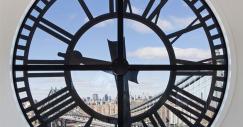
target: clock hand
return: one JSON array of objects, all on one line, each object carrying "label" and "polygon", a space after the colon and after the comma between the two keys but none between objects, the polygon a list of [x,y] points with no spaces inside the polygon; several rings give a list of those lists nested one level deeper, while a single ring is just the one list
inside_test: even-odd
[{"label": "clock hand", "polygon": [[[112,41],[108,40],[107,39],[109,48],[111,59],[112,61],[116,60],[118,57],[118,41]],[[125,48],[123,49],[124,51],[123,50],[123,55],[126,59],[126,55]],[[125,43],[125,39],[124,38],[123,43]]]},{"label": "clock hand", "polygon": [[[83,57],[81,53],[78,51],[73,51],[73,52],[69,54],[69,58],[67,59],[69,59],[69,63],[72,65],[78,65],[82,64],[87,65],[111,65],[111,62],[106,61],[102,60],[95,59],[86,57]],[[63,57],[65,58],[65,54],[63,53],[58,53],[58,56]]]},{"label": "clock hand", "polygon": [[[84,57],[82,55],[79,51],[75,51],[71,53],[69,59],[69,63],[72,65],[78,65],[82,64],[87,65],[111,65],[111,62],[107,61],[94,59],[90,58]],[[128,80],[134,82],[134,83],[138,83],[137,79],[138,71],[135,72],[134,70],[133,72],[127,73]],[[62,53],[58,53],[58,56],[66,58],[65,57],[66,54]],[[115,74],[111,71],[103,71],[110,74]]]},{"label": "clock hand", "polygon": [[[107,39],[109,48],[111,59],[112,61],[116,60],[118,56],[118,42],[116,41],[112,41],[108,40]],[[130,71],[127,73],[126,74],[128,80],[138,84],[138,78],[137,80],[138,74],[139,71]],[[124,52],[124,56],[126,57],[126,52]]]}]

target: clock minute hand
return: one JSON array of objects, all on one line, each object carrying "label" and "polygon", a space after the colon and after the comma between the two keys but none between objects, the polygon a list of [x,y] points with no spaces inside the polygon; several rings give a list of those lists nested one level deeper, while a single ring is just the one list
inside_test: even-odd
[{"label": "clock minute hand", "polygon": [[[118,41],[112,41],[108,40],[107,39],[109,48],[111,60],[113,61],[117,59],[118,55]],[[126,74],[126,76],[128,80],[138,84],[138,79],[137,79],[139,71],[128,71]],[[126,59],[126,52],[124,51],[123,54],[125,57]],[[124,38],[124,42],[125,44],[125,40]],[[122,49],[124,50],[125,50],[126,49]]]}]

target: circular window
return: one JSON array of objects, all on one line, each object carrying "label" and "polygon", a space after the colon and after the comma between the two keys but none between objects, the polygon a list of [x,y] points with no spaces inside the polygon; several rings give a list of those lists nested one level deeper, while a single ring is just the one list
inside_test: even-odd
[{"label": "circular window", "polygon": [[14,49],[13,64],[13,78],[17,98],[21,108],[31,127],[64,126],[120,126],[124,127],[133,126],[163,126],[194,126],[207,127],[211,125],[217,115],[223,100],[226,88],[228,65],[227,51],[223,34],[218,22],[212,11],[204,0],[102,0],[36,0],[26,15],[19,30]]}]

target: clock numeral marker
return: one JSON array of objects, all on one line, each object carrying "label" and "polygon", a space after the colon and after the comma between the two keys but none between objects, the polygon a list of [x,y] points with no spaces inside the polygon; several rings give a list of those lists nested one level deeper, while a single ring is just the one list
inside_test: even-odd
[{"label": "clock numeral marker", "polygon": [[[186,70],[177,71],[178,76],[179,75],[190,76],[201,76],[212,75],[213,73],[213,71],[209,70],[193,70],[195,68],[192,68],[192,70]],[[200,65],[204,66],[209,65],[210,67],[211,63],[210,65],[211,61],[211,58],[207,59],[206,59],[198,61],[193,61],[180,59],[176,59],[176,63],[180,65],[196,65],[200,66]]]},{"label": "clock numeral marker", "polygon": [[24,103],[29,101],[29,98],[27,97],[23,98],[22,97],[21,102]]},{"label": "clock numeral marker", "polygon": [[[196,121],[199,119],[200,119],[201,115],[205,109],[206,103],[205,101],[199,98],[184,90],[178,87],[174,86],[173,90],[172,90],[171,94],[168,98],[168,99],[171,103],[166,103],[165,106],[166,107],[172,112],[189,126],[193,126],[194,125],[193,120]],[[212,119],[205,115],[204,114],[203,118],[208,119],[206,120]],[[178,110],[180,109],[184,109],[182,111]],[[172,102],[174,104],[171,104]],[[188,119],[193,119],[191,120]]]},{"label": "clock numeral marker", "polygon": [[[117,2],[119,1],[115,0],[109,0],[109,9],[110,13],[114,13],[115,11],[115,6],[117,10]],[[129,0],[124,0],[124,12],[130,11],[128,12],[132,13],[133,12],[132,9],[131,1]]]},{"label": "clock numeral marker", "polygon": [[148,127],[148,125],[144,122],[146,121],[142,120],[143,127]]},{"label": "clock numeral marker", "polygon": [[219,34],[213,35],[211,37],[212,40],[215,40],[223,37],[223,36],[220,32]]},{"label": "clock numeral marker", "polygon": [[68,88],[66,87],[64,88],[63,88],[55,93],[46,98],[39,102],[34,106],[38,107],[42,107],[41,106],[46,104],[51,101],[55,99],[59,96],[63,94],[68,92]]},{"label": "clock numeral marker", "polygon": [[216,97],[212,96],[214,97],[211,97],[211,100],[218,102],[222,101],[221,100],[221,98]]},{"label": "clock numeral marker", "polygon": [[[152,119],[156,120],[154,119],[156,119],[158,123],[161,127],[165,127],[165,125],[163,121],[157,112],[154,114],[154,117],[152,116],[151,115],[149,119],[151,120]],[[154,123],[154,127],[155,125],[157,123]],[[153,122],[152,121],[152,123],[153,123]]]},{"label": "clock numeral marker", "polygon": [[224,59],[228,58],[227,57],[223,55],[219,55],[214,58],[218,60]]},{"label": "clock numeral marker", "polygon": [[84,1],[85,0],[78,0],[81,6],[89,19],[90,20],[94,19],[93,18],[93,16],[88,7]]},{"label": "clock numeral marker", "polygon": [[84,126],[85,127],[90,127],[91,123],[92,125],[93,117],[91,117]]},{"label": "clock numeral marker", "polygon": [[197,9],[200,13],[206,9],[205,6],[202,6]]},{"label": "clock numeral marker", "polygon": [[219,81],[225,81],[226,79],[226,77],[218,77],[217,75],[216,80]]},{"label": "clock numeral marker", "polygon": [[184,71],[178,71],[176,72],[178,76],[192,76],[190,75],[197,76],[206,76],[207,75],[208,76],[213,75],[213,71],[208,71],[194,70],[196,71],[193,70],[189,71],[191,70],[186,71],[182,70]]},{"label": "clock numeral marker", "polygon": [[155,23],[157,24],[161,10],[167,2],[169,0],[161,0],[158,6],[152,11],[150,15],[149,16],[149,12],[150,12],[152,8],[155,3],[155,0],[150,0],[150,1],[147,6],[145,10],[146,11],[144,11],[142,16],[148,19],[148,20],[152,20],[151,21],[155,18]]},{"label": "clock numeral marker", "polygon": [[16,56],[14,57],[18,60],[25,60],[25,57],[23,56]]},{"label": "clock numeral marker", "polygon": [[26,87],[21,87],[23,88],[19,88],[17,89],[18,93],[25,92],[26,90],[27,92]]},{"label": "clock numeral marker", "polygon": [[53,94],[41,101],[37,103],[36,104],[35,106],[40,114],[43,120],[47,123],[51,122],[56,119],[73,109],[77,106],[72,98],[72,97],[69,92],[67,87],[66,87],[57,92]]},{"label": "clock numeral marker", "polygon": [[213,17],[211,15],[207,15],[201,19],[205,22]]},{"label": "clock numeral marker", "polygon": [[193,5],[199,1],[200,0],[188,0],[186,1],[190,1],[192,5]]},{"label": "clock numeral marker", "polygon": [[20,35],[20,37],[19,38],[24,40],[28,40],[28,36],[24,35]]},{"label": "clock numeral marker", "polygon": [[218,27],[217,26],[216,24],[211,24],[213,25],[209,25],[207,28],[209,31],[214,29]]},{"label": "clock numeral marker", "polygon": [[22,50],[26,50],[26,46],[18,45],[17,48],[18,49]]},{"label": "clock numeral marker", "polygon": [[215,107],[209,106],[208,109],[209,110],[213,112],[216,112],[217,109]]},{"label": "clock numeral marker", "polygon": [[37,120],[37,117],[36,116],[32,116],[34,117],[30,118],[30,121],[33,122]]},{"label": "clock numeral marker", "polygon": [[[199,61],[192,61],[188,60],[176,59],[176,63],[178,64],[187,65],[208,65],[208,63],[204,63],[203,61],[205,60]],[[204,61],[207,62],[211,62],[209,61]]]},{"label": "clock numeral marker", "polygon": [[[148,117],[151,123],[154,127],[166,127],[163,121],[157,112],[153,114]],[[144,127],[148,127],[148,123],[147,125],[146,122],[143,120],[141,121]]]},{"label": "clock numeral marker", "polygon": [[174,42],[177,41],[183,34],[193,31],[202,27],[202,23],[194,24],[198,21],[200,20],[196,19],[192,21],[186,28],[175,32],[168,35],[167,36],[171,41],[172,44],[176,43]]},{"label": "clock numeral marker", "polygon": [[37,19],[35,19],[37,18],[31,15],[29,17],[30,21],[31,20],[35,22],[36,22]]},{"label": "clock numeral marker", "polygon": [[38,78],[53,77],[64,77],[65,74],[62,72],[51,72],[45,73],[47,72],[43,73],[37,73],[31,72],[33,73],[28,73],[28,77],[31,78]]},{"label": "clock numeral marker", "polygon": [[44,65],[42,64],[46,65],[44,64],[49,65],[54,65],[63,64],[66,62],[63,60],[28,60],[28,64],[31,64]]},{"label": "clock numeral marker", "polygon": [[124,12],[128,11],[126,10],[129,9],[130,13],[133,13],[131,4],[130,0],[124,0]]},{"label": "clock numeral marker", "polygon": [[46,5],[47,5],[49,1],[47,0],[40,0]]},{"label": "clock numeral marker", "polygon": [[220,87],[215,87],[214,90],[219,92],[223,92],[224,89]]},{"label": "clock numeral marker", "polygon": [[154,127],[158,127],[158,125],[153,116],[150,116],[149,119]]},{"label": "clock numeral marker", "polygon": [[31,106],[27,108],[25,108],[25,110],[27,113],[31,111],[32,111],[32,107]]},{"label": "clock numeral marker", "polygon": [[215,50],[224,49],[225,47],[221,44],[216,45],[214,46]]},{"label": "clock numeral marker", "polygon": [[32,28],[32,27],[26,24],[25,24],[23,28],[30,31]]},{"label": "clock numeral marker", "polygon": [[43,11],[40,7],[36,6],[35,7],[34,9],[38,12],[41,13]]},{"label": "clock numeral marker", "polygon": [[114,4],[115,4],[114,0],[109,0],[109,9],[110,13],[114,13],[115,12],[115,8]]},{"label": "clock numeral marker", "polygon": [[43,18],[41,18],[40,22],[37,24],[39,28],[53,36],[67,44],[71,43],[70,42],[73,37],[73,35],[59,27],[58,26]]},{"label": "clock numeral marker", "polygon": [[[179,88],[184,89],[190,86],[204,77],[205,76],[199,76],[189,82],[187,83],[188,84],[181,87]],[[189,79],[193,76],[189,76],[186,78],[190,78]],[[182,84],[178,85],[176,86],[178,87]]]},{"label": "clock numeral marker", "polygon": [[23,77],[18,77],[17,79],[16,77],[16,82],[21,82],[25,81],[25,78]]}]

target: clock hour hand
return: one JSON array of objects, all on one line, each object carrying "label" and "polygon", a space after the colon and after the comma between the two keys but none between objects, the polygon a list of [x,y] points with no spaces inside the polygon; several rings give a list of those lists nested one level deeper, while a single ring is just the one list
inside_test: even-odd
[{"label": "clock hour hand", "polygon": [[[74,65],[78,65],[82,64],[87,65],[111,65],[111,62],[106,61],[102,60],[99,60],[91,58],[83,57],[83,56],[79,51],[75,51],[70,54],[69,55],[69,64]],[[127,74],[128,76],[128,80],[134,82],[134,83],[138,83],[137,80],[137,74],[135,73],[131,73],[133,74]],[[65,55],[67,54],[61,53],[59,51],[58,56],[65,58]],[[113,72],[109,71],[103,71],[110,74],[113,74]]]},{"label": "clock hour hand", "polygon": [[[107,65],[111,64],[111,62],[100,60],[90,58],[84,57],[83,56],[79,51],[73,51],[73,52],[69,54],[69,64],[74,65],[81,65],[79,64],[88,65]],[[62,53],[58,53],[58,56],[65,58],[65,55],[67,54]],[[103,71],[111,74],[113,74],[112,71]]]},{"label": "clock hour hand", "polygon": [[[78,65],[82,64],[87,65],[111,65],[111,62],[106,61],[102,60],[95,59],[91,58],[84,57],[79,51],[73,51],[73,52],[69,54],[69,59],[68,57],[69,61],[69,64],[74,65]],[[63,57],[65,57],[65,54],[61,53],[58,53],[58,56]]]}]

